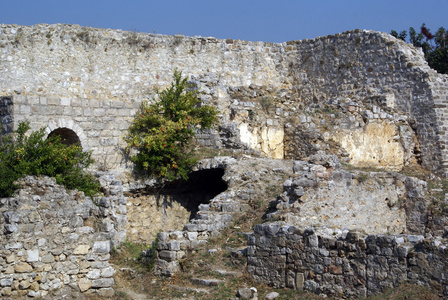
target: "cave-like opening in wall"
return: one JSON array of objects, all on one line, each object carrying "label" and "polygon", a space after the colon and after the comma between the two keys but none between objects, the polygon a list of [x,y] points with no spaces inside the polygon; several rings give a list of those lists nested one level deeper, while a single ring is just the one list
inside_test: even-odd
[{"label": "cave-like opening in wall", "polygon": [[75,144],[82,145],[78,136],[73,130],[66,128],[59,128],[54,130],[48,135],[49,139],[50,137],[59,136],[61,140],[60,139],[61,143],[67,145],[67,146]]},{"label": "cave-like opening in wall", "polygon": [[178,180],[166,183],[162,188],[155,191],[159,196],[168,196],[174,200],[178,201],[183,204],[190,213],[190,220],[194,218],[198,210],[199,204],[206,204],[217,195],[229,188],[222,178],[224,174],[224,169],[220,168],[213,168],[211,169],[204,169],[193,172],[189,174],[189,178],[187,181],[183,180]]},{"label": "cave-like opening in wall", "polygon": [[212,168],[195,171],[189,174],[189,180],[178,180],[161,184],[157,184],[149,187],[131,190],[125,193],[127,200],[127,239],[132,242],[141,243],[148,243],[153,241],[156,237],[158,232],[169,230],[181,230],[191,219],[195,218],[201,204],[206,204],[219,194],[227,190],[227,184],[222,178],[225,172],[224,168]]}]

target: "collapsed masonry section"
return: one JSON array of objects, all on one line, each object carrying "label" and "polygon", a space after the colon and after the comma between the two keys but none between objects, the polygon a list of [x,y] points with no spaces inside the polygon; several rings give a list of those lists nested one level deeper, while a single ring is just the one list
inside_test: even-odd
[{"label": "collapsed masonry section", "polygon": [[207,205],[214,197],[227,189],[227,185],[223,180],[224,168],[201,169],[191,173],[188,181],[180,180],[165,183],[161,185],[148,186],[141,188],[132,190],[126,193],[127,199],[127,213],[128,217],[127,234],[127,240],[138,243],[149,243],[155,240],[158,232],[168,230],[181,230],[188,222],[196,217],[199,207],[203,204]]},{"label": "collapsed masonry section", "polygon": [[[154,273],[159,276],[173,276],[176,272],[180,271],[180,260],[186,257],[187,251],[207,242],[212,237],[218,236],[222,230],[231,224],[236,216],[244,212],[249,210],[249,205],[236,199],[235,191],[227,188],[229,165],[234,164],[236,160],[230,157],[215,157],[217,158],[201,160],[195,167],[196,174],[205,174],[209,175],[214,173],[225,174],[226,179],[225,184],[226,190],[216,195],[208,202],[199,205],[198,210],[194,218],[189,221],[181,230],[168,230],[157,235],[158,239],[158,243],[156,246],[156,256],[154,269]],[[211,181],[204,178],[201,185],[206,191],[214,190],[218,187],[224,188],[223,183],[215,183],[206,188],[204,184]],[[145,256],[152,256],[151,251],[147,251],[142,254]],[[195,175],[192,180],[197,180],[201,177],[194,179]]]},{"label": "collapsed masonry section", "polygon": [[55,183],[54,179],[46,177],[37,178],[32,176],[19,180],[20,189],[15,197],[0,199],[0,232],[0,266],[1,296],[26,297],[47,297],[51,291],[68,286],[87,294],[94,293],[101,296],[113,296],[114,268],[109,263],[111,249],[125,240],[126,209],[126,200],[123,195],[121,182],[116,180],[112,173],[97,174],[107,196],[95,199],[95,203],[81,192],[75,191],[68,191],[63,187]]}]

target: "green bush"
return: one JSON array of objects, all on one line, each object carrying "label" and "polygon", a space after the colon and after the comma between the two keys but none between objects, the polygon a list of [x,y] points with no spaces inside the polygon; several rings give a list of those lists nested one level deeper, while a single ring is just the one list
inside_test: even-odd
[{"label": "green bush", "polygon": [[26,175],[45,175],[56,178],[56,182],[65,186],[69,189],[77,189],[82,191],[89,196],[93,196],[99,192],[100,186],[98,182],[92,175],[85,173],[84,169],[88,167],[93,161],[90,152],[83,152],[79,145],[72,145],[68,146],[61,143],[59,135],[45,139],[45,127],[33,132],[27,137],[26,132],[30,129],[29,122],[21,122],[15,132],[11,135],[4,137],[0,140],[0,197],[7,197],[12,195],[17,188],[14,182],[18,179]]},{"label": "green bush", "polygon": [[129,128],[128,135],[125,139],[128,153],[132,153],[131,149],[137,150],[136,155],[131,155],[131,159],[134,163],[137,171],[142,175],[147,175],[165,178],[172,180],[179,177],[186,179],[197,159],[193,155],[192,141],[195,136],[195,130],[200,130],[210,128],[218,122],[217,111],[213,106],[201,105],[197,89],[183,77],[180,71],[175,70],[172,83],[170,87],[160,92],[157,90],[158,97],[153,99],[152,103],[144,102]]}]

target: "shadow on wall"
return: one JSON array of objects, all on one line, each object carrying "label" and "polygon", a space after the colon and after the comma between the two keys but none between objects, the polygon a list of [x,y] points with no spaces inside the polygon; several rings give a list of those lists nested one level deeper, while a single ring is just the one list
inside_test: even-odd
[{"label": "shadow on wall", "polygon": [[151,242],[155,239],[158,232],[169,229],[174,230],[182,230],[187,223],[196,216],[201,204],[209,203],[214,197],[227,189],[227,184],[223,181],[224,169],[215,168],[196,171],[190,174],[188,181],[179,180],[177,181],[166,183],[162,186],[148,188],[130,191],[126,194],[127,198],[127,240],[138,243],[147,243]]},{"label": "shadow on wall", "polygon": [[190,212],[189,220],[194,218],[198,210],[199,204],[206,204],[210,202],[210,200],[228,188],[227,184],[223,181],[224,169],[208,169],[196,171],[191,173],[188,181],[180,180],[169,182],[159,189],[151,189],[146,192],[155,196],[156,196],[157,206],[165,209],[168,207],[172,207],[173,202],[178,202]]},{"label": "shadow on wall", "polygon": [[80,145],[81,144],[80,140],[78,136],[73,130],[66,128],[60,128],[53,130],[48,136],[48,137],[59,136],[61,139],[61,143],[68,146],[71,145],[76,144]]}]

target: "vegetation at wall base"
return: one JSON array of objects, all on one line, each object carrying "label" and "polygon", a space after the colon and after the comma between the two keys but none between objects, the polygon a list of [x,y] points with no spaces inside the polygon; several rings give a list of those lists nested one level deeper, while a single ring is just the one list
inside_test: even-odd
[{"label": "vegetation at wall base", "polygon": [[[174,73],[173,80],[170,87],[162,91],[156,91],[158,97],[154,98],[152,103],[144,102],[128,130],[128,135],[125,139],[127,146],[127,152],[129,153],[138,173],[145,176],[153,176],[172,180],[178,178],[188,179],[188,175],[191,171],[192,166],[196,163],[197,159],[194,155],[194,149],[192,143],[196,130],[211,129],[218,121],[218,113],[214,106],[201,105],[200,93],[195,86],[182,77],[182,73],[176,69]],[[138,152],[133,156],[133,150]]]},{"label": "vegetation at wall base", "polygon": [[421,47],[424,53],[426,61],[427,61],[429,66],[438,72],[444,74],[448,74],[448,31],[444,27],[440,27],[435,34],[431,33],[429,28],[423,23],[420,29],[420,34],[412,27],[410,27],[408,33],[405,29],[399,33],[394,30],[391,31],[391,35],[404,41],[406,40],[409,33],[409,42],[413,44],[416,47]]},{"label": "vegetation at wall base", "polygon": [[18,179],[27,175],[44,175],[56,178],[57,183],[63,185],[69,189],[77,189],[92,197],[98,193],[100,189],[99,183],[92,175],[85,172],[85,169],[93,162],[90,152],[84,152],[79,145],[72,145],[68,146],[61,143],[59,136],[50,137],[46,139],[45,128],[32,132],[28,137],[26,134],[30,128],[29,122],[20,122],[16,131],[11,135],[3,137],[0,141],[0,197],[7,197],[12,196],[17,187],[14,182]]}]

